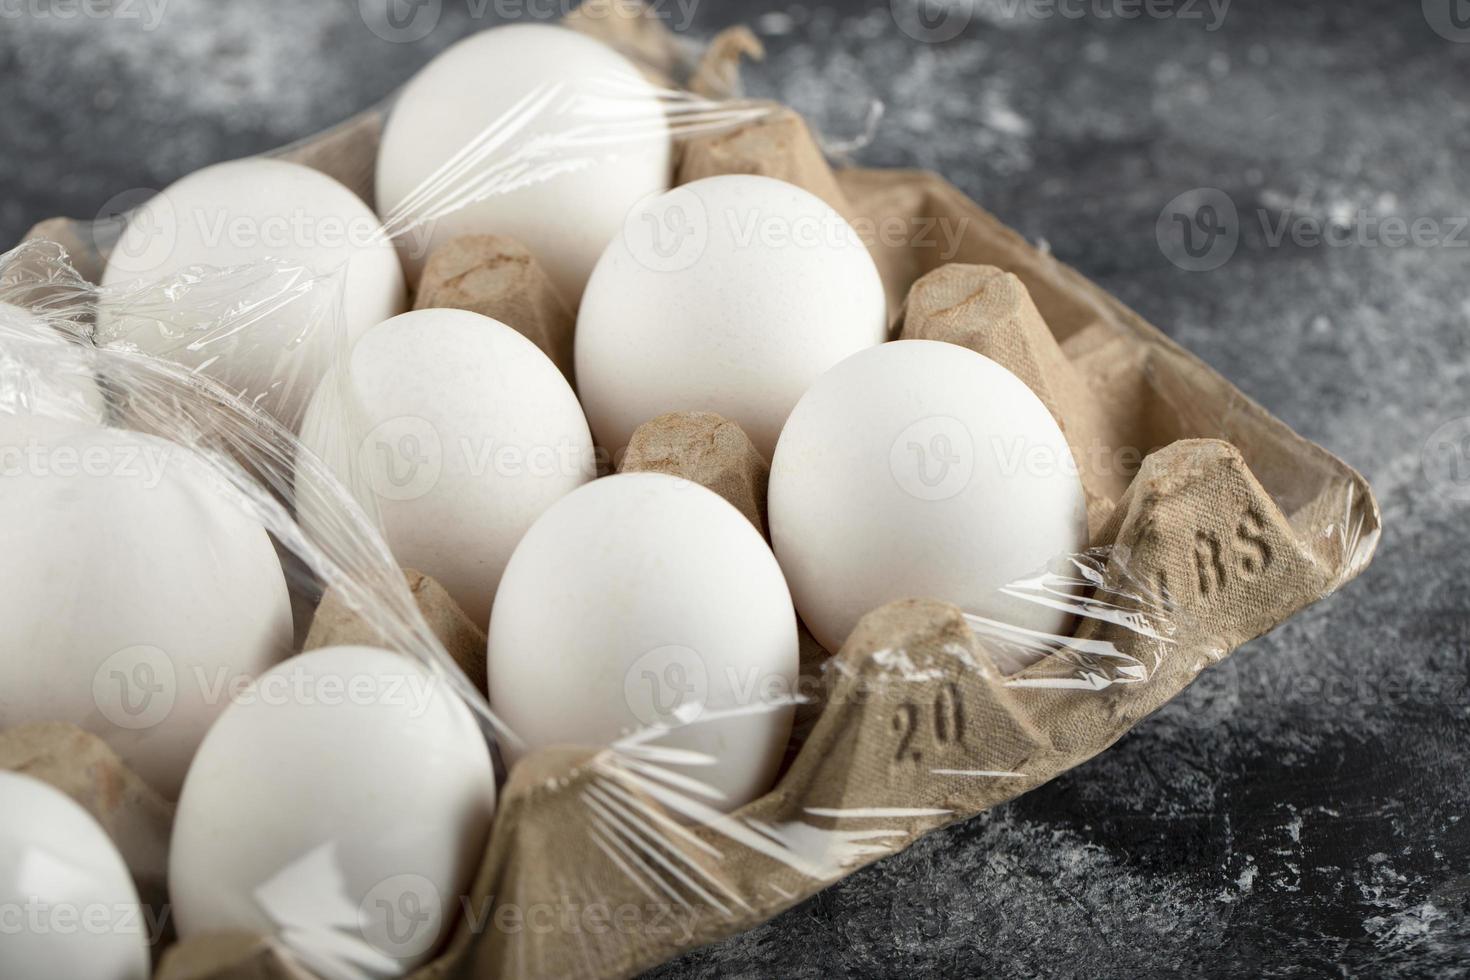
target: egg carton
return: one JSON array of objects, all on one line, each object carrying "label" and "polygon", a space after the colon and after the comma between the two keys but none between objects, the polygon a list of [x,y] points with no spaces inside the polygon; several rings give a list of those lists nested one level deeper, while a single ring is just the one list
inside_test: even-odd
[{"label": "egg carton", "polygon": [[[1077,628],[1067,637],[1031,637],[934,600],[904,599],[871,612],[837,652],[802,634],[803,693],[791,746],[775,788],[733,814],[720,812],[660,774],[636,741],[600,748],[544,749],[521,760],[507,775],[487,850],[448,947],[412,977],[632,977],[683,951],[748,929],[929,832],[1014,798],[1098,754],[1238,647],[1353,579],[1370,562],[1380,536],[1380,512],[1368,483],[1341,460],[1296,433],[1104,290],[1028,242],[932,172],[831,167],[803,121],[789,110],[769,106],[739,123],[681,141],[676,183],[729,172],[772,176],[811,190],[861,230],[901,227],[916,233],[871,240],[895,336],[960,344],[996,360],[1024,381],[1056,417],[1081,468],[1091,546],[1054,577],[1013,585],[1016,595],[1071,611]],[[530,253],[514,241],[487,236],[456,241],[431,257],[415,303],[473,309],[511,324],[567,371],[574,318]],[[641,427],[618,468],[683,475],[723,495],[765,534],[766,461],[735,424],[710,413],[676,413]],[[345,976],[276,937],[205,936],[174,945],[161,960],[159,980],[271,977]],[[278,154],[340,179],[368,201],[384,111],[373,110]],[[586,6],[571,24],[637,56],[651,73],[668,80],[689,56],[656,20],[611,2]],[[432,580],[410,570],[406,578],[416,605],[472,684],[484,692],[484,637]],[[721,35],[681,82],[710,96],[734,92],[738,59],[760,53],[752,35],[738,30]],[[385,641],[372,618],[330,592],[317,611],[305,647]],[[106,252],[87,226],[57,218],[32,233],[65,244],[82,274],[98,277]],[[159,803],[148,800],[140,825],[157,827]]]}]

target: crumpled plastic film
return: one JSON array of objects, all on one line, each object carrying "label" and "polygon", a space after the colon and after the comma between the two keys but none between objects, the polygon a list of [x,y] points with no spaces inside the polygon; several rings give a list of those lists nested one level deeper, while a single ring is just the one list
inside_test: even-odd
[{"label": "crumpled plastic film", "polygon": [[[488,720],[488,705],[457,669],[413,602],[400,569],[358,503],[315,457],[303,450],[292,431],[258,405],[259,395],[232,390],[203,372],[132,350],[128,344],[98,345],[92,326],[99,293],[67,264],[65,252],[53,243],[30,242],[0,256],[0,414],[16,419],[33,414],[132,432],[160,442],[178,461],[236,507],[260,521],[282,552],[292,592],[312,606],[326,589],[371,617],[392,646],[455,678],[455,685]],[[210,300],[194,307],[198,332],[209,337],[247,334],[260,318],[297,304],[330,313],[337,305],[335,281],[300,269],[267,262],[246,270],[202,270],[176,285],[178,290],[201,290]],[[296,513],[308,505],[319,519],[309,533],[297,522]],[[154,310],[160,316],[174,312],[166,302]]]},{"label": "crumpled plastic film", "polygon": [[[94,328],[96,309],[108,299],[76,274],[57,245],[32,242],[0,256],[0,467],[0,504],[12,465],[34,476],[66,475],[59,452],[33,461],[57,436],[65,446],[115,445],[134,450],[263,527],[279,559],[297,633],[282,657],[298,651],[324,593],[372,627],[372,645],[408,655],[427,668],[431,679],[467,705],[480,724],[471,737],[495,739],[498,723],[482,693],[446,649],[367,514],[317,457],[249,392],[231,390],[206,372],[135,350],[125,343],[98,346]],[[161,931],[171,921],[161,875],[172,806],[97,739],[130,746],[129,734],[107,711],[24,724],[28,706],[0,704],[0,763],[32,773],[74,796],[114,835]],[[397,961],[356,934],[358,899],[349,899],[331,842],[278,871],[255,897],[265,915],[282,924],[281,942],[322,977],[377,976]],[[296,306],[329,313],[338,306],[336,283],[298,268],[267,263],[245,270],[193,271],[174,287],[174,295],[202,293],[207,301],[192,305],[187,332],[206,337],[249,337],[264,316],[292,316]],[[140,322],[146,307],[168,317],[175,309],[137,304],[130,315]],[[95,475],[83,450],[74,462],[83,476]],[[247,687],[224,690],[225,703],[254,693]],[[297,515],[305,509],[313,516],[308,528]],[[421,833],[407,820],[399,834]],[[186,676],[180,665],[169,676]]]}]

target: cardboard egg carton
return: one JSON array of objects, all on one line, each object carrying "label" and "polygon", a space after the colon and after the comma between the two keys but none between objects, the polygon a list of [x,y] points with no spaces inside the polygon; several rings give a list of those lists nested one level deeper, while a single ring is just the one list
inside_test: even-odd
[{"label": "cardboard egg carton", "polygon": [[[800,117],[776,108],[754,123],[689,139],[680,146],[677,183],[724,173],[760,173],[801,185],[829,202],[857,228],[945,226],[956,238],[876,236],[870,248],[885,285],[894,335],[959,343],[1000,362],[1031,387],[1056,417],[1081,468],[1095,555],[1089,592],[1098,608],[1054,654],[1015,673],[1002,673],[996,645],[954,606],[917,596],[871,612],[839,651],[827,652],[803,635],[802,672],[810,683],[786,765],[772,791],[733,814],[682,820],[656,786],[632,776],[610,749],[567,747],[533,753],[510,772],[472,894],[445,951],[412,977],[630,977],[687,949],[750,928],[928,832],[1005,802],[1101,752],[1185,687],[1202,670],[1355,577],[1370,561],[1380,534],[1379,508],[1367,483],[1341,460],[1300,436],[1102,289],[1007,228],[939,176],[928,172],[830,168]],[[453,242],[430,259],[417,304],[457,306],[495,316],[531,338],[569,375],[573,317],[531,255],[515,242],[487,236]],[[721,493],[765,533],[765,463],[736,425],[709,413],[687,412],[652,420],[637,432],[621,467],[682,475]],[[165,980],[306,977],[289,952],[265,937],[207,935],[169,948],[158,973]],[[368,200],[382,114],[374,110],[280,154],[343,180]],[[622,16],[611,0],[572,16],[572,24],[637,55],[657,75],[672,77],[681,52],[654,17]],[[415,598],[458,662],[483,689],[484,638],[432,581],[409,572]],[[730,91],[738,57],[760,53],[747,32],[719,37],[685,83],[711,95]],[[329,594],[318,613],[307,645],[368,641],[367,627]],[[96,279],[105,258],[85,226],[57,219],[34,233],[67,244],[80,270]],[[557,927],[536,930],[526,916],[548,908]],[[143,802],[141,821],[157,819],[157,802]]]}]

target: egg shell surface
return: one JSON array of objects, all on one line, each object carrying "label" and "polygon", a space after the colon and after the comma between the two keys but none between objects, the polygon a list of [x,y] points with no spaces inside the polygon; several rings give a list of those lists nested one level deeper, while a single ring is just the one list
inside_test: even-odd
[{"label": "egg shell surface", "polygon": [[396,235],[411,282],[416,283],[431,250],[463,234],[493,234],[511,237],[531,250],[572,308],[576,306],[592,268],[607,242],[619,232],[629,209],[643,197],[667,189],[672,174],[669,129],[658,93],[627,59],[599,41],[563,27],[541,24],[513,24],[482,31],[454,44],[428,64],[398,94],[385,129],[377,164],[377,200],[380,213]]},{"label": "egg shell surface", "polygon": [[151,969],[146,919],[124,860],[96,820],[69,797],[45,783],[23,774],[0,771],[0,907],[9,912],[0,947],[0,975],[9,980],[54,980],[61,977],[94,980],[147,980]]},{"label": "egg shell surface", "polygon": [[[405,278],[394,248],[373,211],[344,185],[317,170],[282,160],[251,158],[213,165],[182,178],[135,209],[108,259],[99,300],[99,335],[106,340],[124,339],[145,351],[199,369],[254,399],[291,427],[330,360],[354,335],[402,311],[406,302]],[[299,276],[224,278],[223,270],[270,260],[305,271]],[[202,279],[166,297],[152,286],[176,282],[196,266]],[[219,311],[229,309],[230,329],[217,329]]]},{"label": "egg shell surface", "polygon": [[768,461],[787,416],[808,387],[825,371],[848,356],[884,341],[888,326],[883,282],[862,240],[845,219],[817,196],[783,181],[755,175],[726,175],[697,180],[641,204],[598,261],[579,312],[575,345],[575,366],[580,394],[598,444],[615,453],[627,446],[636,427],[661,414],[687,410],[711,410],[739,424]]},{"label": "egg shell surface", "polygon": [[170,800],[176,797],[190,759],[209,725],[224,708],[229,684],[258,674],[290,652],[293,618],[281,565],[265,529],[221,489],[196,456],[182,447],[135,433],[50,418],[0,415],[0,598],[0,728],[41,721],[69,721],[103,738],[133,770]]},{"label": "egg shell surface", "polygon": [[443,681],[406,655],[365,647],[329,647],[299,655],[271,669],[226,709],[201,746],[179,802],[170,855],[169,889],[181,938],[217,931],[243,931],[274,935],[303,960],[339,951],[343,942],[374,965],[374,975],[401,975],[428,959],[443,941],[478,865],[495,806],[494,772],[484,738],[471,713]]},{"label": "egg shell surface", "polygon": [[500,321],[462,310],[429,309],[402,314],[369,330],[356,342],[342,369],[331,373],[313,399],[302,426],[302,441],[326,461],[380,521],[397,562],[435,578],[483,629],[502,573],[520,537],[547,507],[597,473],[591,437],[577,397],[553,362],[529,340]]},{"label": "egg shell surface", "polygon": [[555,744],[600,746],[639,732],[650,736],[652,745],[702,752],[708,762],[674,768],[717,791],[716,807],[732,810],[769,789],[789,737],[798,666],[796,622],[788,590],[768,546],[746,518],[718,495],[688,480],[660,474],[642,473],[610,476],[584,486],[552,506],[526,534],[507,568],[490,622],[488,664],[491,705],[529,750]]},{"label": "egg shell surface", "polygon": [[1039,572],[1088,546],[1085,499],[1073,457],[1059,426],[1039,399],[1016,376],[988,358],[955,344],[905,339],[861,352],[829,371],[801,399],[783,431],[772,465],[768,501],[773,546],[787,577],[803,621],[826,650],[838,651],[863,614],[898,598],[935,598],[1020,629],[1055,635],[1069,628],[1069,612],[1000,592],[1003,586]]}]

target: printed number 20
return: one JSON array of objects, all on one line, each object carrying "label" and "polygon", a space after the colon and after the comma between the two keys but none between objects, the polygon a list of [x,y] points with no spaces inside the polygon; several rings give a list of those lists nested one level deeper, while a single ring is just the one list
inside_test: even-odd
[{"label": "printed number 20", "polygon": [[933,743],[937,746],[962,743],[965,723],[962,698],[957,685],[951,682],[943,685],[938,689],[931,705],[927,706],[911,701],[906,701],[899,704],[892,718],[892,725],[899,737],[894,758],[896,762],[911,761],[918,764],[922,758],[922,751],[913,743],[927,716],[933,734]]}]

